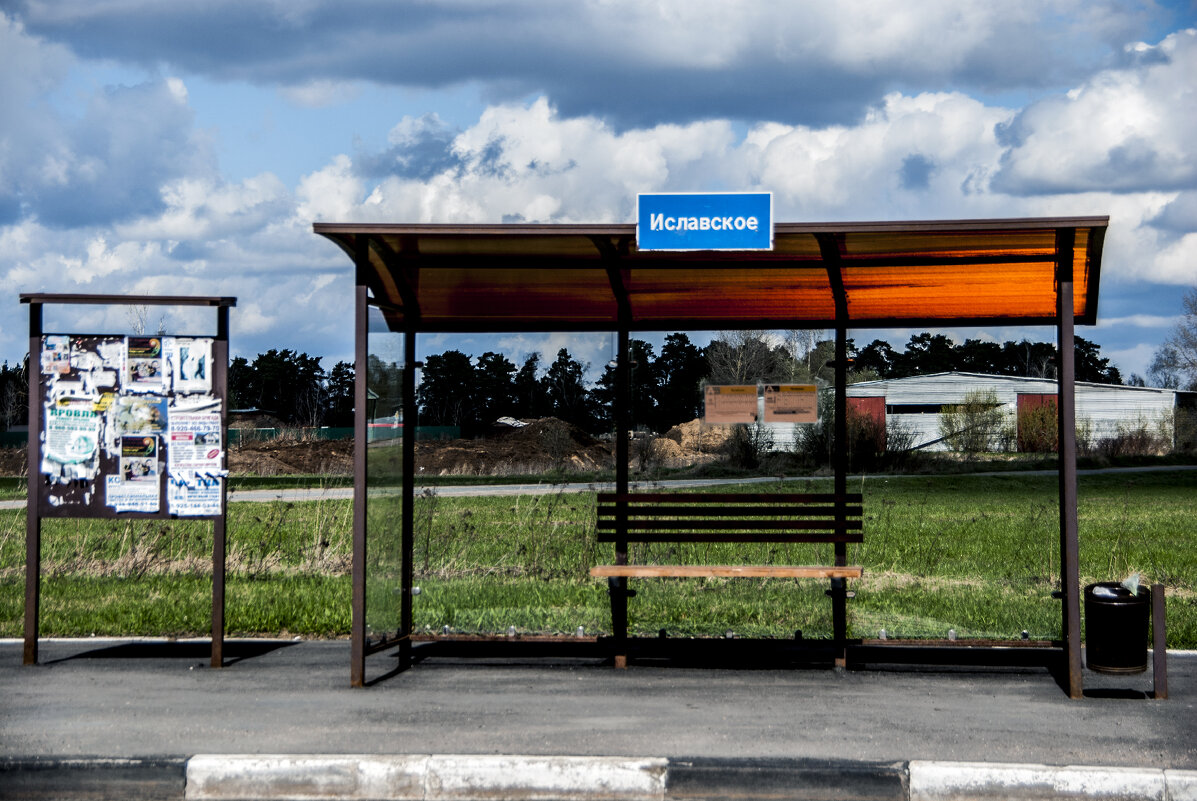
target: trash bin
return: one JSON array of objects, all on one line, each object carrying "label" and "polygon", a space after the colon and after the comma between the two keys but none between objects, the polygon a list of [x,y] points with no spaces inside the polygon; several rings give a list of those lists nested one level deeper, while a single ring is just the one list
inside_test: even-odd
[{"label": "trash bin", "polygon": [[1134,673],[1146,671],[1147,665],[1149,610],[1149,594],[1146,586],[1139,586],[1134,594],[1117,582],[1098,582],[1086,586],[1084,591],[1086,663],[1090,670],[1106,673]]}]

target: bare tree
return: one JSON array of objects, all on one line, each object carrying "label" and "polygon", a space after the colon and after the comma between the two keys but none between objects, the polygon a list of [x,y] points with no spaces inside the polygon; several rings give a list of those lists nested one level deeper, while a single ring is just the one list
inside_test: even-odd
[{"label": "bare tree", "polygon": [[[139,304],[126,306],[126,316],[133,333],[139,336],[146,334],[149,325],[150,311],[148,306]],[[156,328],[156,332],[159,336],[165,333],[166,325],[166,314],[160,314]]]},{"label": "bare tree", "polygon": [[1156,354],[1150,369],[1153,376],[1173,376],[1176,388],[1182,386],[1190,390],[1197,390],[1197,286],[1187,291],[1183,299],[1184,313],[1182,317]]},{"label": "bare tree", "polygon": [[769,332],[758,330],[724,331],[707,347],[709,372],[708,379],[711,384],[748,384],[760,381],[776,380],[786,375],[785,354],[769,344]]},{"label": "bare tree", "polygon": [[826,338],[827,331],[816,329],[792,329],[785,332],[784,344],[787,350],[794,361],[805,365],[807,375],[813,375],[821,365],[817,366],[813,363],[817,344]]}]

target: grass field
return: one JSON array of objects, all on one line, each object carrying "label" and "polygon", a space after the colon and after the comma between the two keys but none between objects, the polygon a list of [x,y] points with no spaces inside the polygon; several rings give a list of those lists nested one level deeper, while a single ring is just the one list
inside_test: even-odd
[{"label": "grass field", "polygon": [[[865,566],[865,579],[850,583],[857,596],[847,605],[852,636],[943,637],[953,628],[959,637],[1051,639],[1059,635],[1059,543],[1055,477],[1014,474],[1000,476],[878,477],[854,483],[865,495],[865,543],[849,547],[849,561]],[[414,569],[422,592],[416,599],[416,624],[425,630],[558,632],[604,633],[610,626],[605,581],[588,577],[589,566],[610,561],[613,553],[595,543],[593,494],[452,498],[426,491],[417,501]],[[202,522],[51,520],[43,522],[42,636],[204,634],[209,627],[211,527]],[[351,507],[349,500],[230,505],[227,630],[231,634],[346,636],[349,630]],[[1079,487],[1082,584],[1138,574],[1167,586],[1169,647],[1197,648],[1197,471],[1082,476]],[[639,595],[630,601],[630,625],[636,634],[719,636],[729,629],[742,636],[828,636],[831,612],[823,582],[811,580],[663,579],[634,582]],[[830,546],[655,546],[642,546],[634,561],[787,564],[826,563]],[[393,527],[398,516],[386,501],[371,499],[370,624],[377,630],[393,628],[397,606]],[[0,511],[0,637],[22,635],[24,511]],[[827,481],[802,480],[769,485],[780,491],[828,490]]]}]

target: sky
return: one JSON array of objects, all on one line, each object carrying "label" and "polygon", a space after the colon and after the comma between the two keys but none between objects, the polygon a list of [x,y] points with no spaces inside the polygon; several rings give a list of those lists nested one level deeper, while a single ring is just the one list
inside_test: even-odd
[{"label": "sky", "polygon": [[[345,253],[312,231],[312,222],[632,223],[638,192],[771,191],[776,221],[802,222],[1109,215],[1096,327],[1077,327],[1125,374],[1142,373],[1182,313],[1181,297],[1197,280],[1197,1],[1063,0],[778,1],[704,0],[193,0],[0,0],[0,359],[16,363],[27,351],[28,313],[19,292],[232,295],[231,350],[234,357],[287,348],[323,358],[325,369],[352,356],[352,268]],[[172,333],[209,333],[214,312],[154,309],[140,324],[122,307],[47,306],[47,330],[114,334],[160,324]],[[504,337],[424,336],[422,352],[505,350],[517,364],[534,350],[551,360],[560,346],[596,367],[611,357],[610,337],[563,333]],[[954,339],[1054,339],[1053,329],[944,329]],[[850,331],[860,346],[879,336],[901,346],[914,331]]]}]

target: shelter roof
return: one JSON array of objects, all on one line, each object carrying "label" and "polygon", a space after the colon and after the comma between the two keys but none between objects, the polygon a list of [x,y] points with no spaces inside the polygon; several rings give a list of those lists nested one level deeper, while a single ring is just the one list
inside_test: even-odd
[{"label": "shelter roof", "polygon": [[992,323],[1055,324],[1057,267],[1070,272],[1074,285],[1074,321],[1079,324],[1095,324],[1101,256],[1108,216],[981,220],[835,223],[776,223],[772,251],[645,252],[637,249],[635,225],[474,225],[315,223],[313,230],[339,244],[358,265],[358,281],[367,285],[393,331],[480,331],[653,330],[711,330],[741,328],[831,328],[840,322],[851,328]]}]

